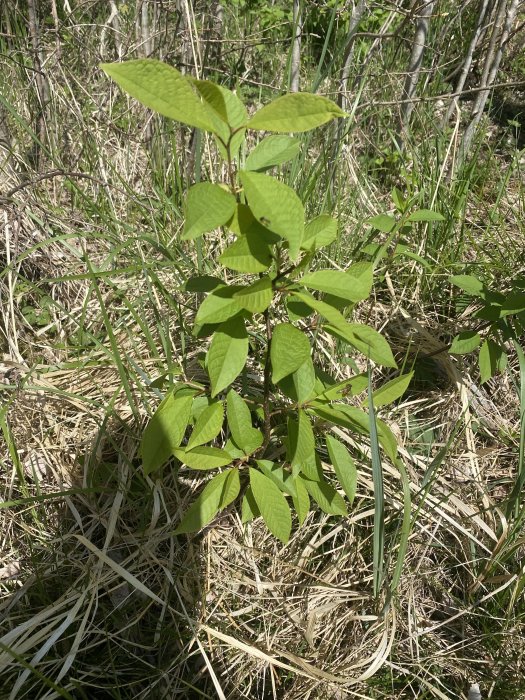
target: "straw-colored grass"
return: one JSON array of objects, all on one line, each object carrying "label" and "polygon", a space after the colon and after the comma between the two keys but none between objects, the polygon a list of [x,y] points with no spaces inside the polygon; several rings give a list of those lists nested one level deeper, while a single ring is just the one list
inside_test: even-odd
[{"label": "straw-colored grass", "polygon": [[[525,575],[522,519],[505,517],[505,504],[516,475],[520,445],[520,374],[514,358],[506,374],[481,387],[473,358],[461,360],[439,351],[469,320],[468,308],[453,311],[446,275],[472,263],[505,287],[507,273],[523,274],[523,183],[518,160],[482,152],[462,222],[449,217],[450,246],[441,245],[430,230],[415,230],[414,250],[430,262],[430,273],[408,258],[380,270],[373,300],[357,312],[387,335],[400,361],[428,356],[422,378],[400,402],[379,412],[397,436],[404,472],[384,460],[386,588],[378,601],[373,597],[373,480],[368,440],[337,428],[333,431],[359,455],[357,496],[348,518],[338,519],[313,510],[285,547],[275,540],[259,520],[245,526],[231,507],[200,534],[175,537],[172,533],[203,483],[203,476],[166,467],[161,473],[144,478],[138,453],[141,430],[161,399],[164,376],[203,377],[197,358],[204,346],[190,336],[195,304],[180,288],[197,267],[213,273],[217,242],[197,255],[177,238],[181,225],[180,196],[198,168],[208,177],[215,169],[213,150],[158,120],[151,124],[153,139],[143,143],[148,116],[111,87],[96,70],[97,54],[112,55],[115,28],[105,15],[91,26],[75,16],[64,21],[71,34],[71,55],[58,57],[48,73],[52,98],[47,124],[49,153],[42,149],[41,172],[31,173],[26,154],[30,144],[32,84],[20,82],[25,72],[12,61],[4,99],[11,109],[12,149],[0,153],[2,201],[0,247],[0,425],[4,439],[0,446],[0,698],[36,700],[55,698],[203,698],[304,700],[356,698],[466,698],[471,681],[480,684],[484,698],[525,698]],[[330,254],[343,267],[370,233],[362,221],[389,205],[390,182],[363,176],[371,133],[361,119],[338,159],[332,203],[339,211],[343,228],[340,246]],[[435,163],[422,154],[411,163],[413,178],[421,177],[421,206],[430,206]],[[327,342],[320,345],[325,367],[341,378],[352,372]],[[309,168],[323,178],[321,159],[312,159],[297,177],[308,185]],[[445,204],[452,212],[458,185],[451,185]],[[10,38],[27,53],[27,36]],[[324,145],[313,141],[312,152],[321,156]],[[50,29],[44,38],[49,51],[54,39]],[[90,51],[90,61],[79,63],[83,49]],[[389,583],[400,574],[390,596]]]}]

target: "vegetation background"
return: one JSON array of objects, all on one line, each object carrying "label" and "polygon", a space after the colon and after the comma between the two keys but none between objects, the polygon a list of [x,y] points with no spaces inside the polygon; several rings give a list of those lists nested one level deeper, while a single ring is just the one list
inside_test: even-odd
[{"label": "vegetation background", "polygon": [[[397,0],[211,1],[201,0],[5,0],[0,5],[0,332],[1,519],[0,608],[0,698],[40,698],[217,698],[466,698],[471,683],[479,683],[483,699],[525,699],[525,558],[524,539],[525,368],[509,341],[509,367],[482,385],[475,355],[451,356],[447,348],[457,332],[483,326],[472,315],[476,306],[447,281],[451,274],[472,273],[500,292],[524,289],[525,7],[517,0]],[[358,494],[349,518],[340,521],[315,510],[286,546],[279,545],[259,522],[244,527],[231,511],[198,536],[171,536],[202,480],[180,480],[168,467],[158,478],[143,477],[137,452],[142,428],[161,398],[163,382],[177,376],[202,377],[200,347],[190,333],[195,308],[181,288],[194,271],[212,274],[223,243],[219,236],[194,249],[181,241],[183,194],[192,183],[220,175],[206,136],[151,114],[125,95],[98,69],[99,62],[151,56],[238,91],[252,111],[282,92],[301,89],[329,96],[349,111],[351,118],[304,135],[302,155],[281,171],[281,178],[299,190],[310,216],[332,211],[342,223],[339,238],[329,251],[329,262],[343,268],[372,254],[385,235],[368,223],[371,217],[403,206],[438,210],[446,222],[413,225],[378,268],[373,300],[360,306],[359,316],[385,333],[400,360],[415,368],[415,377],[404,399],[379,411],[396,433],[407,477],[384,461],[386,571],[402,571],[394,596],[380,611],[372,595],[372,473],[366,443],[340,429],[337,434],[360,454]],[[327,340],[324,362],[342,380],[356,371],[355,358]],[[399,551],[399,531],[410,527],[408,550]],[[377,386],[391,377],[376,372]]]}]

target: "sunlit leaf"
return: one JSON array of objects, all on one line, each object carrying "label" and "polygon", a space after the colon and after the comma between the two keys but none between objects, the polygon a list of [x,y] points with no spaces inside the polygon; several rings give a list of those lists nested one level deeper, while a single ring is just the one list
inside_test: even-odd
[{"label": "sunlit leaf", "polygon": [[273,481],[256,469],[250,467],[250,483],[254,499],[267,527],[272,534],[285,544],[289,539],[291,528],[291,515],[289,506],[284,495]]},{"label": "sunlit leaf", "polygon": [[180,524],[173,534],[181,534],[199,531],[213,519],[221,509],[225,508],[238,496],[240,489],[239,473],[237,469],[229,469],[215,476],[206,486],[185,514]]},{"label": "sunlit leaf", "polygon": [[222,402],[214,402],[209,405],[201,412],[190,437],[186,449],[188,450],[211,441],[218,435],[221,430],[224,419],[224,407]]},{"label": "sunlit leaf", "polygon": [[258,111],[248,123],[248,127],[253,129],[285,133],[290,132],[300,132],[307,131],[326,123],[335,118],[348,116],[333,102],[321,96],[308,93],[290,93],[276,99]]},{"label": "sunlit leaf", "polygon": [[332,436],[328,435],[326,438],[326,444],[331,462],[340,483],[351,505],[355,497],[357,485],[357,470],[355,464],[346,447]]},{"label": "sunlit leaf", "polygon": [[288,241],[290,256],[294,260],[298,255],[304,232],[304,206],[294,190],[276,179],[264,174],[246,171],[240,171],[239,176],[250,207],[254,215],[264,226]]},{"label": "sunlit leaf", "polygon": [[207,182],[203,182],[192,186],[188,192],[185,205],[185,223],[182,236],[183,240],[193,239],[205,233],[213,230],[227,223],[233,215],[236,208],[236,201],[233,195],[218,185]]},{"label": "sunlit leaf", "polygon": [[214,334],[211,344],[206,357],[206,367],[210,377],[212,398],[234,381],[244,368],[248,355],[249,344],[248,335],[242,318],[234,318],[222,324]]},{"label": "sunlit leaf", "polygon": [[159,61],[151,59],[140,59],[117,63],[101,63],[101,68],[123,88],[128,94],[137,99],[146,106],[165,116],[189,125],[208,131],[215,131],[216,127],[213,117],[192,86],[190,81],[175,68]]},{"label": "sunlit leaf", "polygon": [[272,367],[272,378],[274,383],[278,382],[284,377],[296,371],[310,356],[311,350],[309,340],[305,334],[291,324],[284,323],[276,325],[273,332],[270,349],[270,355]]},{"label": "sunlit leaf", "polygon": [[147,475],[160,468],[174,454],[174,450],[179,447],[183,439],[190,418],[193,395],[178,395],[171,392],[166,396],[145,428],[141,442],[141,451],[144,473]]}]

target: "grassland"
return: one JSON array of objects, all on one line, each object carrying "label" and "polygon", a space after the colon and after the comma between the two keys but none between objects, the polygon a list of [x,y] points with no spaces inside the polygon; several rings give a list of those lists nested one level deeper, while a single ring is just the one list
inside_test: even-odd
[{"label": "grassland", "polygon": [[[525,467],[525,369],[510,341],[508,369],[481,385],[475,355],[451,356],[445,349],[456,333],[476,326],[471,300],[449,284],[450,274],[474,273],[500,292],[519,288],[524,279],[525,195],[519,116],[501,124],[486,112],[467,162],[456,168],[461,134],[468,120],[469,100],[459,102],[450,120],[446,119],[447,17],[439,15],[429,45],[428,67],[402,148],[395,141],[407,42],[375,40],[375,34],[388,32],[391,9],[375,7],[356,46],[347,107],[352,114],[341,133],[329,126],[304,139],[302,155],[280,175],[299,189],[311,216],[326,211],[338,215],[342,230],[326,259],[342,268],[364,258],[383,235],[366,222],[375,214],[394,211],[394,187],[416,207],[436,210],[446,218],[443,224],[416,224],[377,272],[373,299],[359,307],[358,315],[386,334],[398,358],[417,369],[417,378],[401,401],[380,411],[397,436],[404,473],[384,462],[386,571],[395,591],[379,608],[372,592],[373,483],[366,441],[339,429],[338,436],[360,452],[358,495],[349,517],[341,520],[314,510],[284,547],[258,521],[246,526],[232,509],[197,536],[171,535],[202,481],[181,479],[169,466],[153,478],[143,476],[137,452],[142,430],[170,381],[179,376],[203,378],[200,343],[190,333],[196,302],[182,288],[194,271],[212,274],[224,241],[217,235],[195,251],[180,239],[184,193],[190,183],[221,175],[208,138],[156,117],[128,99],[97,69],[100,61],[151,54],[237,89],[253,110],[287,87],[291,28],[287,13],[249,12],[249,6],[226,3],[220,27],[214,8],[166,1],[151,9],[147,34],[138,2],[119,6],[116,16],[105,3],[66,3],[41,23],[39,68],[23,2],[2,10],[0,101],[0,331],[0,427],[1,550],[0,575],[0,698],[35,699],[277,698],[283,700],[362,698],[466,698],[470,683],[479,683],[485,700],[525,699],[525,504],[519,492],[509,511],[509,497]],[[303,45],[302,88],[337,98],[337,73],[345,16],[327,10],[324,24],[311,26]],[[356,371],[356,358],[342,346],[326,347],[325,364],[341,380]],[[521,56],[509,49],[500,82],[524,81]],[[48,101],[43,105],[38,71],[45,74]],[[400,548],[401,532],[409,534],[406,552]],[[376,370],[377,386],[389,377]]]}]

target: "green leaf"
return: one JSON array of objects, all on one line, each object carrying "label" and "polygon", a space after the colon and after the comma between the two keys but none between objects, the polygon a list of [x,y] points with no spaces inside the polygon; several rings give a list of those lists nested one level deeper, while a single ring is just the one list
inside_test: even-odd
[{"label": "green leaf", "polygon": [[250,207],[254,215],[264,226],[288,241],[290,256],[293,259],[297,258],[304,233],[304,206],[294,190],[283,183],[267,175],[246,171],[240,171],[239,176]]},{"label": "green leaf", "polygon": [[367,374],[361,374],[348,379],[326,385],[325,386],[324,390],[319,393],[317,398],[331,401],[340,400],[347,394],[354,396],[360,393],[367,388],[368,383]]},{"label": "green leaf", "polygon": [[245,169],[252,171],[262,171],[281,164],[293,159],[298,153],[300,149],[301,143],[298,139],[283,135],[274,135],[262,139],[249,155],[245,164]]},{"label": "green leaf", "polygon": [[193,88],[190,81],[176,69],[160,61],[149,59],[139,59],[120,63],[103,63],[100,67],[123,89],[130,95],[138,100],[144,105],[167,117],[204,130],[214,132],[216,128],[213,117]]},{"label": "green leaf", "polygon": [[[314,414],[320,418],[331,423],[365,435],[369,435],[369,417],[366,413],[354,406],[338,403],[333,406],[319,405],[315,405],[313,409]],[[394,463],[397,455],[397,444],[396,439],[389,427],[381,419],[376,419],[377,430],[380,443],[388,456]]]},{"label": "green leaf", "polygon": [[285,544],[289,539],[291,530],[291,516],[290,509],[285,497],[273,481],[264,475],[258,469],[250,468],[250,483],[254,499],[261,514],[270,532]]},{"label": "green leaf", "polygon": [[328,514],[339,515],[347,515],[347,508],[344,500],[336,490],[325,481],[313,481],[300,477],[307,491],[313,500],[318,504],[322,511]]},{"label": "green leaf", "polygon": [[184,285],[184,291],[196,293],[205,292],[210,292],[219,287],[223,287],[224,283],[222,279],[208,275],[200,275],[189,278]]},{"label": "green leaf", "polygon": [[366,297],[369,296],[373,286],[373,280],[374,266],[372,262],[361,261],[351,265],[345,272],[353,278],[357,278],[365,287],[367,291]]},{"label": "green leaf", "polygon": [[324,325],[325,330],[349,343],[367,357],[379,364],[388,367],[397,368],[390,346],[384,337],[374,329],[362,324],[348,323],[344,326],[334,326]]},{"label": "green leaf", "polygon": [[301,248],[305,250],[318,250],[329,245],[337,239],[338,224],[337,220],[325,214],[322,214],[310,221],[305,227]]},{"label": "green leaf", "polygon": [[319,481],[323,480],[323,472],[322,463],[316,451],[311,456],[300,465],[300,469],[296,468],[294,471],[294,476],[296,476],[300,473],[308,479],[312,481]]},{"label": "green leaf", "polygon": [[274,329],[270,347],[270,356],[272,368],[272,379],[275,384],[283,378],[299,369],[303,363],[307,361],[310,356],[311,349],[309,341],[306,335],[290,323],[277,324]]},{"label": "green leaf", "polygon": [[269,245],[281,241],[280,237],[261,224],[255,217],[249,206],[245,204],[239,203],[233,217],[228,223],[229,229],[240,236],[250,236],[254,239],[261,241]]},{"label": "green leaf", "polygon": [[310,288],[342,298],[354,303],[367,298],[370,292],[370,290],[367,280],[355,277],[346,272],[327,269],[322,269],[308,274],[297,280],[298,283]]},{"label": "green leaf", "polygon": [[253,428],[251,414],[247,404],[232,388],[227,394],[227,418],[229,427],[235,444],[243,450],[245,454],[251,454],[262,445],[264,439],[262,433],[258,430]]},{"label": "green leaf", "polygon": [[396,219],[390,215],[384,214],[379,214],[367,220],[365,223],[380,231],[384,233],[390,233],[394,228],[396,224]]},{"label": "green leaf", "polygon": [[190,468],[197,470],[209,470],[228,465],[232,462],[232,458],[230,454],[224,450],[216,447],[200,446],[188,451],[180,449],[175,450],[174,453],[177,459]]},{"label": "green leaf", "polygon": [[392,352],[385,338],[376,331],[368,326],[362,324],[348,323],[342,314],[332,306],[322,301],[316,299],[310,294],[303,292],[294,292],[294,296],[308,305],[327,319],[332,325],[323,326],[327,331],[349,343],[366,356],[381,365],[397,368]]},{"label": "green leaf", "polygon": [[314,389],[316,380],[315,369],[311,357],[310,356],[296,371],[280,380],[279,386],[283,393],[294,401],[299,404],[303,404],[315,395]]},{"label": "green leaf", "polygon": [[248,487],[244,496],[242,500],[242,504],[241,519],[243,524],[251,521],[260,516],[260,512],[254,497],[251,487]]},{"label": "green leaf", "polygon": [[214,402],[209,405],[201,412],[193,430],[185,450],[190,450],[194,447],[207,443],[214,439],[221,431],[224,419],[224,407],[222,402]]},{"label": "green leaf", "polygon": [[502,317],[513,314],[517,314],[525,310],[525,294],[522,292],[515,292],[508,295],[502,305],[502,309],[501,314]]},{"label": "green leaf", "polygon": [[399,190],[398,188],[394,187],[391,194],[392,198],[397,210],[401,213],[404,213],[406,206],[407,201]]},{"label": "green leaf", "polygon": [[292,496],[294,505],[299,521],[299,525],[303,524],[308,514],[310,507],[310,499],[307,490],[301,477],[299,477],[294,480],[294,484],[296,491],[296,497]]},{"label": "green leaf", "polygon": [[472,275],[457,275],[449,277],[449,281],[453,284],[459,287],[470,294],[482,298],[486,289],[484,284],[479,279]]},{"label": "green leaf", "polygon": [[230,286],[223,286],[216,289],[206,297],[200,306],[196,315],[195,322],[198,325],[213,324],[222,323],[232,318],[242,312],[242,308],[233,296],[241,287],[232,285]]},{"label": "green leaf", "polygon": [[238,447],[231,437],[223,444],[223,449],[227,451],[230,455],[232,457],[232,461],[238,460],[242,460],[246,457],[246,453]]},{"label": "green leaf", "polygon": [[242,318],[234,318],[222,324],[214,335],[206,357],[206,365],[211,384],[211,394],[213,398],[234,381],[244,368],[248,355],[249,344],[248,335]]},{"label": "green leaf", "polygon": [[237,469],[229,469],[215,476],[206,486],[187,511],[178,527],[174,532],[175,535],[199,531],[212,520],[220,510],[228,506],[238,496],[240,489],[239,473]]},{"label": "green leaf", "polygon": [[335,307],[321,300],[317,299],[307,292],[294,291],[292,299],[297,299],[307,305],[326,319],[335,326],[339,327],[339,326],[343,327],[348,324],[345,318]]},{"label": "green leaf", "polygon": [[220,263],[224,266],[237,271],[251,274],[265,271],[270,265],[272,261],[271,253],[267,243],[251,234],[247,234],[240,237],[226,248],[219,258]]},{"label": "green leaf", "polygon": [[272,301],[273,295],[272,280],[266,276],[247,286],[242,288],[233,295],[241,307],[253,313],[260,313],[266,310]]},{"label": "green leaf", "polygon": [[172,455],[182,442],[190,418],[193,395],[178,395],[172,392],[166,396],[145,428],[141,442],[141,451],[144,473],[148,475],[162,466]]},{"label": "green leaf", "polygon": [[503,348],[491,339],[487,338],[483,343],[480,349],[478,361],[479,363],[481,378],[481,383],[486,382],[499,371],[503,371],[507,363],[507,356]]},{"label": "green leaf", "polygon": [[348,116],[335,103],[328,99],[320,96],[308,93],[291,93],[278,98],[258,111],[248,123],[248,127],[252,129],[285,133],[290,132],[302,132],[307,131],[326,123],[335,118]]},{"label": "green leaf", "polygon": [[290,296],[286,296],[285,301],[286,308],[289,320],[294,321],[299,320],[308,316],[312,314],[313,312],[311,308],[302,302]]},{"label": "green leaf", "polygon": [[326,444],[331,462],[333,466],[339,481],[348,499],[351,505],[355,497],[357,485],[357,470],[354,462],[345,446],[342,443],[331,436],[326,436]]},{"label": "green leaf", "polygon": [[452,354],[467,354],[478,348],[481,343],[481,336],[475,331],[465,331],[460,333],[453,339],[449,352]]},{"label": "green leaf", "polygon": [[245,106],[239,98],[231,91],[210,81],[193,80],[192,81],[207,105],[222,123],[217,123],[215,131],[219,149],[224,159],[228,160],[228,153],[225,146],[230,139],[231,133],[230,129],[237,132],[231,137],[230,146],[230,157],[235,157],[245,137],[246,130],[242,128],[247,122],[248,118]]},{"label": "green leaf", "polygon": [[408,218],[407,221],[412,222],[425,222],[444,221],[445,217],[438,213],[430,210],[424,209],[414,211]]},{"label": "green leaf", "polygon": [[298,412],[298,421],[288,418],[287,453],[288,459],[292,467],[296,467],[301,468],[303,464],[308,463],[315,455],[315,439],[311,423],[309,418],[305,411],[300,409]]},{"label": "green leaf", "polygon": [[[414,374],[414,370],[408,373],[395,378],[387,382],[382,386],[373,392],[373,402],[375,408],[390,404],[398,399],[406,392]],[[362,402],[362,406],[368,406],[368,398]]]},{"label": "green leaf", "polygon": [[281,491],[290,495],[293,497],[297,496],[297,492],[292,474],[290,472],[268,460],[257,460],[257,464],[262,473],[273,481]]},{"label": "green leaf", "polygon": [[239,98],[231,91],[210,81],[193,79],[192,82],[208,106],[216,113],[218,117],[233,129],[241,127],[247,123],[248,117],[245,106]]},{"label": "green leaf", "polygon": [[185,207],[185,223],[182,238],[184,240],[194,239],[227,223],[234,214],[236,207],[236,200],[234,196],[219,185],[207,182],[203,182],[192,186],[188,192]]}]

